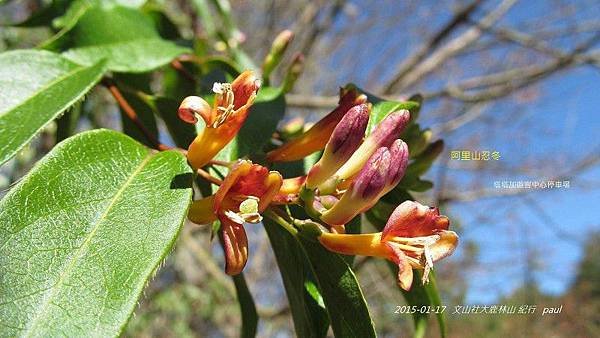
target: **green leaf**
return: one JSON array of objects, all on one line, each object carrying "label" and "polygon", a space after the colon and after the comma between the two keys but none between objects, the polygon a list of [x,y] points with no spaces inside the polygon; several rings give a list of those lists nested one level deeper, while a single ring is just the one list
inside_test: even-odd
[{"label": "green leaf", "polygon": [[[435,307],[441,307],[442,303],[440,295],[438,291],[435,274],[435,272],[431,270],[429,277],[429,284],[423,286],[427,294],[429,300],[429,304],[433,305]],[[440,331],[440,334],[442,338],[446,337],[447,329],[445,313],[446,312],[438,311],[436,313]],[[421,271],[416,276],[416,278],[421,278]]]},{"label": "green leaf", "polygon": [[279,88],[267,87],[262,87],[259,92],[255,102],[251,108],[247,119],[237,135],[236,139],[238,148],[237,153],[239,157],[251,154],[256,154],[268,143],[279,122],[283,117],[285,113],[286,104],[284,95]]},{"label": "green leaf", "polygon": [[388,101],[379,101],[381,102],[374,103],[367,128],[367,134],[370,134],[374,129],[376,125],[380,122],[388,115],[393,112],[400,110],[405,109],[410,111],[411,115],[420,108],[420,103],[413,101],[400,102]]},{"label": "green leaf", "polygon": [[255,102],[251,108],[247,119],[235,139],[230,142],[226,147],[222,149],[216,157],[216,159],[231,161],[247,156],[253,157],[255,155],[262,153],[262,149],[269,141],[279,122],[284,115],[286,106],[284,95],[278,88],[266,87],[260,89]]},{"label": "green leaf", "polygon": [[322,302],[319,292],[314,284],[307,279],[310,268],[307,264],[307,258],[297,240],[280,226],[276,223],[265,217],[263,224],[268,236],[279,267],[290,307],[296,335],[301,338],[308,337],[325,337],[329,325],[325,308],[319,305],[319,297]]},{"label": "green leaf", "polygon": [[360,287],[352,270],[340,255],[330,252],[313,239],[306,238],[301,234],[299,239],[309,259],[320,289],[330,318],[333,331],[336,337],[376,337],[375,329]]},{"label": "green leaf", "polygon": [[30,336],[41,337],[68,336],[105,337],[118,335],[135,308],[143,289],[171,248],[180,230],[191,199],[191,171],[182,155],[174,151],[155,153],[125,135],[109,130],[96,130],[76,135],[59,144],[17,185],[0,202],[0,331],[7,336]]},{"label": "green leaf", "polygon": [[174,100],[166,97],[154,97],[153,101],[155,109],[164,122],[172,138],[177,146],[187,150],[188,147],[194,139],[196,135],[195,127],[193,125],[183,122],[178,116],[177,112],[180,102]]},{"label": "green leaf", "polygon": [[133,41],[121,42],[117,42],[105,45],[98,45],[71,49],[62,54],[67,58],[81,64],[92,64],[103,58],[108,58],[107,66],[111,71],[126,72],[145,72],[159,67],[169,62],[179,55],[190,51],[187,48],[178,46],[170,42],[154,38],[152,39],[137,39]]},{"label": "green leaf", "polygon": [[252,338],[256,336],[258,321],[258,316],[252,296],[247,286],[243,273],[241,273],[232,277],[235,286],[241,313],[242,313],[242,328],[240,336],[243,338]]},{"label": "green leaf", "polygon": [[119,72],[132,72],[137,73],[149,71],[168,63],[177,56],[190,50],[184,47],[179,46],[170,41],[162,39],[151,18],[140,11],[132,8],[117,6],[107,6],[83,4],[76,2],[68,13],[74,12],[68,16],[66,27],[42,47],[50,49],[67,50],[62,54],[69,59],[80,64],[92,64],[106,57],[108,69]]},{"label": "green leaf", "polygon": [[[137,95],[126,92],[121,92],[124,98],[135,111],[141,123],[145,126],[146,130],[158,140],[158,128],[153,109],[142,100]],[[126,115],[124,111],[120,108],[122,127],[124,133],[138,141],[148,146],[152,147],[153,145],[148,139],[140,130],[130,118]]]},{"label": "green leaf", "polygon": [[53,53],[43,51],[25,50],[18,50],[0,54],[0,164],[4,163],[29,141],[48,123],[57,117],[89,91],[100,78],[104,71],[104,67],[102,63],[97,64],[90,67],[81,67]]}]

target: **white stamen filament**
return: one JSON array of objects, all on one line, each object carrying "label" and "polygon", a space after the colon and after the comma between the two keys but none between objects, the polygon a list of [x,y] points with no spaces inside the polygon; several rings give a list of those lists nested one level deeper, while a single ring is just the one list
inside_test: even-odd
[{"label": "white stamen filament", "polygon": [[213,122],[212,127],[215,128],[219,126],[225,122],[229,116],[235,113],[234,108],[234,94],[232,90],[231,84],[227,83],[217,83],[215,82],[213,86],[213,91],[217,96],[216,100],[220,101],[224,96],[225,100],[225,106],[217,106],[217,120]]},{"label": "white stamen filament", "polygon": [[438,235],[430,235],[432,236],[414,237],[392,237],[389,241],[393,242],[395,246],[406,252],[413,252],[419,255],[418,259],[407,255],[406,257],[413,266],[419,267],[423,267],[424,269],[422,280],[422,284],[427,284],[429,280],[428,276],[433,267],[433,259],[431,251],[431,246],[437,242],[441,237]]}]

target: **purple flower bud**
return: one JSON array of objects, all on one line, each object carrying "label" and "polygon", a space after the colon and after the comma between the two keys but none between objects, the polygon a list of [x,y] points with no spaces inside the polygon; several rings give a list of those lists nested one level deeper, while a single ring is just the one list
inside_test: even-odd
[{"label": "purple flower bud", "polygon": [[330,177],[348,160],[359,147],[362,141],[368,123],[369,115],[369,107],[365,104],[361,104],[351,108],[348,111],[336,126],[326,146],[322,158],[310,169],[306,182],[308,188],[313,189]]},{"label": "purple flower bud", "polygon": [[364,199],[368,199],[372,198],[380,193],[386,185],[388,178],[388,173],[390,169],[391,159],[389,148],[381,147],[370,157],[366,164],[361,170],[353,182],[347,193],[350,193],[357,197]]},{"label": "purple flower bud", "polygon": [[399,136],[408,123],[410,118],[410,114],[408,110],[401,110],[390,114],[382,121],[377,126],[374,130],[354,153],[351,157],[334,175],[341,179],[347,179],[357,173],[364,165],[372,154],[380,147],[389,147]]},{"label": "purple flower bud", "polygon": [[326,149],[330,147],[332,154],[344,159],[344,161],[348,159],[360,145],[369,120],[369,110],[367,104],[361,104],[351,108],[340,121],[334,130],[326,147]]},{"label": "purple flower bud", "polygon": [[378,147],[389,147],[400,135],[408,123],[410,118],[410,114],[408,110],[399,110],[401,111],[394,112],[390,114],[378,124],[369,137],[371,139],[376,143]]},{"label": "purple flower bud", "polygon": [[342,225],[348,222],[358,214],[368,209],[376,203],[385,187],[388,180],[388,173],[391,163],[391,155],[389,149],[385,147],[381,147],[371,156],[340,200],[333,207],[322,214],[321,220],[330,225]]},{"label": "purple flower bud", "polygon": [[403,140],[398,139],[390,146],[391,162],[387,176],[386,188],[391,189],[397,185],[405,174],[408,163],[409,156],[409,152],[407,144]]}]

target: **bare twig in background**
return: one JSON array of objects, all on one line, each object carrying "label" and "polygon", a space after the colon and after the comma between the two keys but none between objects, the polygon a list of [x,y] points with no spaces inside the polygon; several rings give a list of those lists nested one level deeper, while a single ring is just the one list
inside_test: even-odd
[{"label": "bare twig in background", "polygon": [[428,57],[413,67],[410,72],[395,75],[390,81],[383,86],[380,92],[388,94],[407,88],[433,71],[443,63],[474,42],[483,34],[483,29],[491,26],[497,22],[516,2],[516,0],[505,0],[480,20],[476,26],[472,27],[460,35],[439,48]]}]

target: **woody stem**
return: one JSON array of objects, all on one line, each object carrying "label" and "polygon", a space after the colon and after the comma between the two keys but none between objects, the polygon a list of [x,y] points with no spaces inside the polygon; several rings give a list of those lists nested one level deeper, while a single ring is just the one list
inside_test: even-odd
[{"label": "woody stem", "polygon": [[211,174],[204,170],[200,168],[196,170],[199,176],[200,176],[211,183],[215,184],[220,186],[223,182],[223,181],[211,175]]},{"label": "woody stem", "polygon": [[135,111],[123,96],[112,79],[108,78],[104,78],[101,83],[107,88],[114,98],[125,114],[136,126],[144,135],[148,141],[152,144],[155,149],[162,150],[167,150],[171,148],[169,147],[159,142],[159,141],[143,124]]},{"label": "woody stem", "polygon": [[196,84],[196,80],[194,77],[183,65],[180,60],[176,59],[172,61],[170,65],[174,69],[179,73],[185,78],[191,82]]}]

